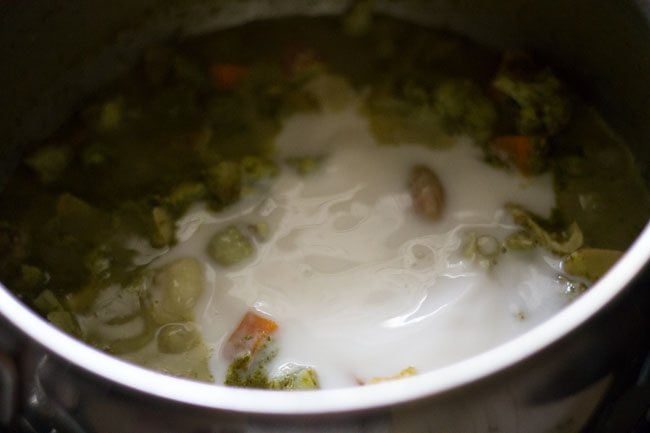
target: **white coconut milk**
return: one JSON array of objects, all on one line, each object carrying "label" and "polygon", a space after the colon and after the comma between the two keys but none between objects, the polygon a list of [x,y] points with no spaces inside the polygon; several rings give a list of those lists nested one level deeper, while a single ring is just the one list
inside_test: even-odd
[{"label": "white coconut milk", "polygon": [[[265,193],[255,194],[218,214],[195,208],[179,222],[179,243],[155,265],[183,257],[196,257],[205,263],[207,288],[195,315],[205,340],[213,349],[211,365],[217,384],[222,382],[227,366],[220,349],[247,309],[254,308],[272,317],[280,326],[276,337],[279,349],[273,368],[296,362],[316,368],[323,388],[350,386],[377,376],[392,376],[410,365],[422,373],[483,352],[537,325],[568,302],[557,279],[559,261],[541,250],[501,254],[495,267],[487,270],[462,255],[462,245],[469,233],[488,234],[502,240],[516,229],[502,207],[507,202],[516,202],[541,215],[548,215],[555,201],[550,175],[525,179],[482,163],[480,150],[466,139],[440,138],[449,145],[433,149],[417,145],[379,146],[371,135],[365,119],[354,106],[339,112],[295,115],[288,120],[276,141],[281,156],[326,155],[318,171],[304,177],[285,167]],[[256,257],[235,268],[222,268],[210,260],[205,251],[210,236],[226,225],[265,222],[270,228],[268,240],[256,242]],[[446,194],[446,205],[442,218],[434,224],[413,213],[407,186],[408,171],[415,164],[426,164],[439,176]]]}]

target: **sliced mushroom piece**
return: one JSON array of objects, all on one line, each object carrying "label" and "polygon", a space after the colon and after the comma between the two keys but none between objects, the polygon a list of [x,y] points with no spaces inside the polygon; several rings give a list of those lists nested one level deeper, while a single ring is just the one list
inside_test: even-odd
[{"label": "sliced mushroom piece", "polygon": [[435,173],[429,168],[423,165],[416,165],[411,170],[408,185],[413,204],[413,207],[416,213],[432,221],[436,221],[441,217],[445,203],[445,194],[441,182]]}]

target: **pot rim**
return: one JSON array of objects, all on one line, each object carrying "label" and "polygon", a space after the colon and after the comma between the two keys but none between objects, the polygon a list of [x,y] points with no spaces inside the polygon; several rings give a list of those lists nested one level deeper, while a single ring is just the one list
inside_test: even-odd
[{"label": "pot rim", "polygon": [[301,415],[365,410],[408,402],[452,390],[482,379],[508,368],[540,351],[566,335],[601,310],[638,275],[650,260],[650,224],[647,224],[642,233],[613,268],[583,295],[549,319],[525,333],[487,351],[451,365],[415,376],[368,386],[303,392],[242,389],[203,383],[168,376],[129,363],[95,349],[57,329],[24,305],[0,284],[0,312],[28,336],[63,359],[93,374],[128,388],[162,398],[197,406],[237,412],[284,415]]}]

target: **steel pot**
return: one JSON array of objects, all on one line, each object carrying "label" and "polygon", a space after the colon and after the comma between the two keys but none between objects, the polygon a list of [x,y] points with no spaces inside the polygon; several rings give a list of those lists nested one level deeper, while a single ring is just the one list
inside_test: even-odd
[{"label": "steel pot", "polygon": [[[544,324],[506,344],[455,365],[415,377],[369,387],[300,393],[231,389],[172,378],[131,365],[94,350],[51,327],[0,286],[0,427],[11,431],[91,433],[115,432],[312,433],[418,433],[422,432],[475,433],[483,432],[572,433],[581,431],[624,432],[642,413],[649,386],[635,376],[650,346],[648,312],[650,226],[646,228],[620,262],[590,291]],[[254,19],[291,14],[333,14],[345,9],[348,1],[232,0],[157,1],[153,0],[57,0],[11,2],[0,0],[0,101],[1,173],[9,173],[23,144],[53,131],[90,92],[128,67],[144,46],[172,35],[185,35],[233,25]],[[650,79],[650,2],[639,0],[430,0],[377,1],[378,10],[429,25],[441,26],[498,47],[525,47],[537,51],[564,72],[627,139],[644,176],[650,182]],[[622,402],[633,401],[632,406],[602,406],[607,396],[625,388]],[[609,417],[593,418],[604,409]]]}]

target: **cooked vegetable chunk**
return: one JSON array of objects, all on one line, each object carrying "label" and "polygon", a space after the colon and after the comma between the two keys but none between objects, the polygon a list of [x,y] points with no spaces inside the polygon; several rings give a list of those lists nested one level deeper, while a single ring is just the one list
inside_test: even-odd
[{"label": "cooked vegetable chunk", "polygon": [[465,245],[464,250],[464,255],[470,260],[474,261],[485,269],[490,269],[497,264],[498,257],[501,252],[501,244],[495,237],[488,235],[477,235],[474,233],[469,233],[468,240]]},{"label": "cooked vegetable chunk", "polygon": [[278,326],[274,321],[259,314],[253,311],[249,311],[244,316],[238,326],[230,336],[223,350],[223,355],[228,361],[248,354],[252,356],[265,345],[271,335],[277,330]]},{"label": "cooked vegetable chunk", "polygon": [[233,360],[228,368],[225,379],[224,384],[230,386],[251,388],[266,389],[270,388],[270,380],[267,365],[276,357],[276,352],[266,349],[256,357],[249,354],[245,354]]},{"label": "cooked vegetable chunk", "polygon": [[232,64],[225,64],[215,64],[211,66],[210,71],[216,88],[221,91],[225,91],[232,90],[239,86],[246,77],[248,73],[248,69],[244,65]]},{"label": "cooked vegetable chunk", "polygon": [[570,121],[572,112],[572,104],[563,85],[550,69],[529,70],[525,65],[522,69],[518,63],[522,60],[515,58],[506,58],[503,67],[493,82],[494,87],[506,95],[518,105],[517,127],[519,134],[538,134],[544,136],[554,135],[561,131]]},{"label": "cooked vegetable chunk", "polygon": [[171,244],[174,240],[175,226],[173,218],[167,209],[161,206],[157,206],[152,209],[153,230],[151,240],[152,246],[161,247]]},{"label": "cooked vegetable chunk", "polygon": [[195,347],[201,343],[201,336],[193,323],[189,322],[183,323],[174,323],[165,325],[159,329],[157,336],[157,342],[159,350],[164,353],[179,353],[186,352]]},{"label": "cooked vegetable chunk", "polygon": [[508,204],[506,208],[513,218],[516,224],[522,226],[535,241],[539,245],[558,255],[563,255],[572,253],[582,246],[583,242],[583,236],[579,227],[575,222],[570,224],[566,229],[562,230],[551,231],[544,227],[550,224],[528,212],[518,205]]},{"label": "cooked vegetable chunk", "polygon": [[414,209],[416,213],[432,221],[436,221],[441,217],[444,207],[445,197],[443,188],[439,179],[431,169],[425,166],[419,165],[412,168],[409,178],[408,185]]},{"label": "cooked vegetable chunk", "polygon": [[[505,330],[514,317],[530,327],[540,317],[536,303],[552,290],[555,304],[567,303],[604,274],[648,222],[650,196],[630,152],[618,135],[552,72],[524,55],[505,55],[438,30],[374,13],[375,0],[351,0],[341,16],[284,18],[250,23],[148,49],[133,71],[115,79],[52,136],[29,146],[0,195],[0,282],[53,324],[98,349],[164,374],[209,381],[214,362],[228,385],[280,390],[316,389],[332,380],[354,382],[354,375],[324,375],[325,369],[344,367],[335,351],[323,350],[327,345],[360,343],[345,362],[373,358],[383,370],[381,355],[409,343],[398,336],[414,335],[412,323],[450,323],[443,330],[459,336],[475,321]],[[551,175],[557,208],[548,220],[515,205],[507,206],[515,225],[502,222],[503,196],[548,208],[551,204]],[[438,350],[439,360],[415,348],[401,354],[420,368],[440,365],[455,351]],[[278,322],[257,311],[248,311],[235,329],[229,329],[227,312],[256,307],[277,314]],[[476,301],[473,317],[438,312],[440,305],[455,308]],[[390,341],[370,349],[376,323],[391,330]],[[411,366],[390,377],[363,378],[367,384],[416,374]],[[548,176],[524,179],[514,173],[494,172],[495,166],[530,176],[548,172]],[[506,300],[501,309],[490,301],[501,287]],[[202,330],[211,343],[223,342],[216,353],[202,340]],[[439,179],[431,167],[445,168],[445,177]],[[395,6],[383,1],[377,13]],[[310,363],[324,367],[320,378]],[[394,146],[371,148],[374,141]],[[479,150],[490,167],[481,165]],[[297,341],[302,336],[320,341]]]},{"label": "cooked vegetable chunk", "polygon": [[447,80],[438,86],[433,93],[433,108],[439,116],[444,127],[452,134],[466,134],[480,142],[486,141],[492,135],[497,118],[497,114],[494,105],[473,82],[466,80]]},{"label": "cooked vegetable chunk", "polygon": [[171,190],[165,201],[175,214],[180,215],[192,204],[204,200],[207,195],[207,189],[205,185],[199,182],[182,182]]},{"label": "cooked vegetable chunk", "polygon": [[543,172],[548,166],[548,146],[547,142],[544,138],[531,136],[517,135],[519,136],[502,136],[496,137],[490,141],[490,148],[496,155],[501,160],[514,167],[523,175],[533,175]]},{"label": "cooked vegetable chunk", "polygon": [[282,375],[272,378],[269,385],[270,389],[283,390],[311,390],[320,388],[317,372],[312,367],[294,366],[289,371],[285,371]]},{"label": "cooked vegetable chunk", "polygon": [[587,248],[581,248],[574,252],[564,259],[562,265],[565,272],[588,280],[594,282],[601,278],[621,257],[623,253],[619,251],[601,249]]},{"label": "cooked vegetable chunk", "polygon": [[193,308],[204,290],[204,279],[202,265],[194,258],[184,258],[175,261],[158,270],[153,277],[150,293],[151,313],[154,320],[159,324],[164,324],[176,322],[192,321],[194,317]]},{"label": "cooked vegetable chunk", "polygon": [[206,181],[208,188],[217,200],[220,205],[225,206],[233,203],[238,200],[241,194],[242,182],[240,166],[236,162],[228,161],[222,161],[212,166],[207,170],[206,177]]},{"label": "cooked vegetable chunk", "polygon": [[249,258],[254,254],[255,248],[252,242],[234,225],[230,225],[216,233],[209,242],[208,247],[208,253],[213,260],[220,265],[228,267],[236,265]]}]

